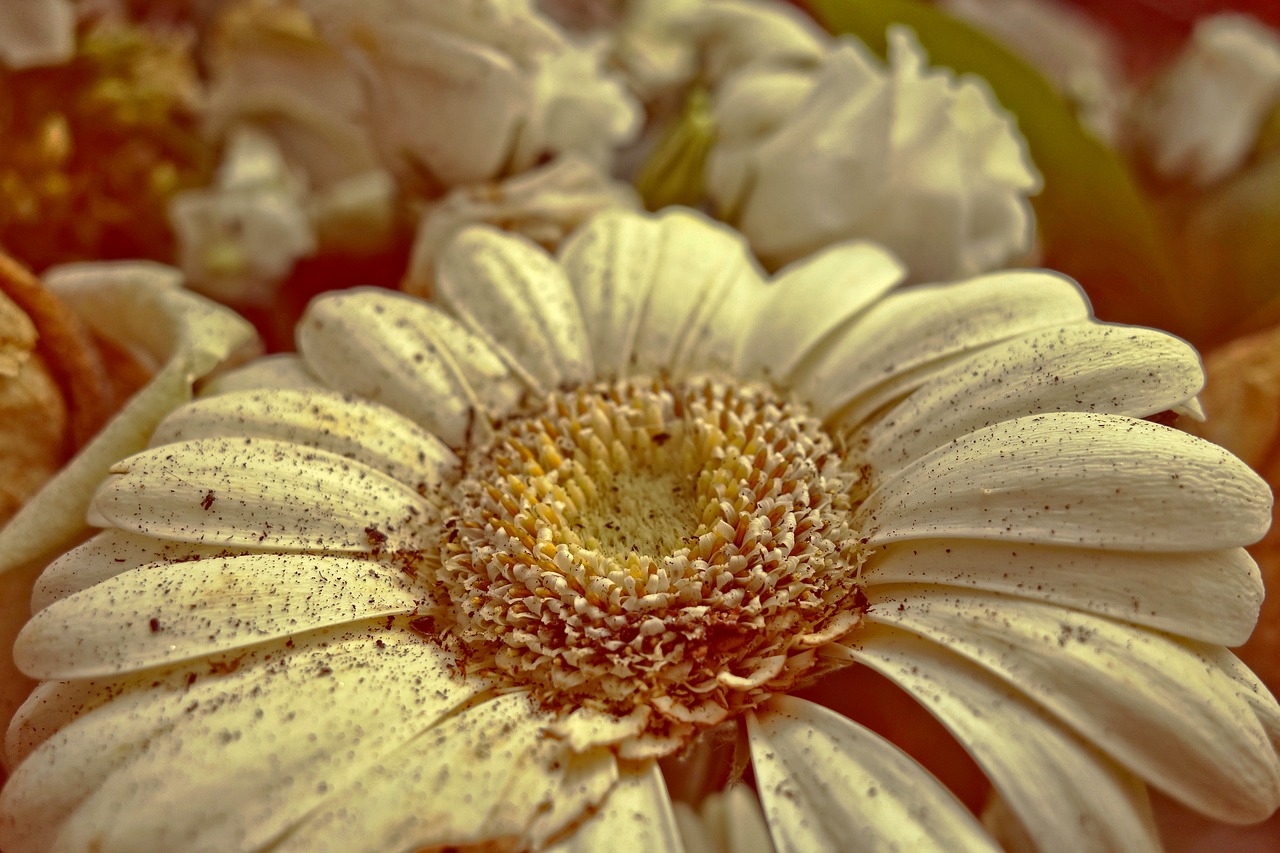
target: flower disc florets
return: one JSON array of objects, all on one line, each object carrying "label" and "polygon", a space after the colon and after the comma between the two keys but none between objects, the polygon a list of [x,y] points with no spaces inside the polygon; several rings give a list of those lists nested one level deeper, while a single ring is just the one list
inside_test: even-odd
[{"label": "flower disc florets", "polygon": [[529,686],[544,703],[563,709],[587,707],[621,717],[639,714],[667,736],[716,723],[790,685],[815,662],[812,649],[856,626],[865,605],[856,580],[863,557],[857,534],[848,527],[849,490],[855,479],[819,423],[763,389],[710,381],[627,380],[551,394],[539,409],[500,424],[494,442],[471,453],[442,542],[440,579],[450,592],[457,636],[466,644],[468,658]]}]

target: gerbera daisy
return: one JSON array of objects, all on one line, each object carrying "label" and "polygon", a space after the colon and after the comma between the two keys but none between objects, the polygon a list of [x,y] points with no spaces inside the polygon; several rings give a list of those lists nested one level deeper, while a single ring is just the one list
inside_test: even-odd
[{"label": "gerbera daisy", "polygon": [[685,211],[655,217],[615,211],[593,218],[553,258],[527,240],[478,225],[460,233],[438,262],[438,304],[371,288],[327,294],[314,302],[298,328],[299,354],[246,367],[161,423],[148,450],[120,462],[94,499],[89,517],[103,531],[47,568],[14,656],[41,685],[10,727],[6,748],[17,768],[0,798],[0,843],[6,851],[399,850],[477,845],[523,849],[678,849],[680,833],[662,770],[711,741],[734,742],[779,849],[988,849],[994,842],[955,796],[898,748],[833,710],[789,693],[821,676],[832,687],[853,667],[873,667],[909,691],[965,745],[1021,828],[1044,849],[1156,849],[1143,782],[1222,820],[1260,820],[1280,804],[1277,703],[1224,648],[1248,637],[1262,596],[1256,567],[1240,547],[1265,531],[1271,502],[1264,483],[1224,450],[1143,418],[1172,409],[1192,410],[1203,377],[1194,351],[1160,332],[1096,323],[1076,284],[1048,272],[1013,272],[893,292],[902,268],[868,244],[841,244],[765,282],[737,234]]}]

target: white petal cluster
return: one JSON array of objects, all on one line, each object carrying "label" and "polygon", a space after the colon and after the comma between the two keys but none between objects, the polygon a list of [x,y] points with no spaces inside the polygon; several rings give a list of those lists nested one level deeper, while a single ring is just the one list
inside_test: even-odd
[{"label": "white petal cluster", "polygon": [[271,298],[273,285],[288,275],[297,259],[313,253],[318,246],[306,209],[305,183],[289,169],[272,138],[254,128],[241,128],[231,137],[214,185],[174,195],[168,214],[179,248],[180,264],[192,287],[225,302],[240,304]]},{"label": "white petal cluster", "polygon": [[[845,849],[851,836],[871,849],[994,850],[995,842],[956,797],[895,746],[832,709],[779,691],[697,717],[658,692],[625,717],[578,684],[572,708],[538,693],[516,672],[484,665],[483,644],[462,647],[440,558],[448,543],[482,541],[498,562],[469,576],[478,598],[504,583],[534,609],[613,615],[589,550],[618,549],[617,580],[656,607],[665,568],[686,543],[707,543],[708,592],[760,577],[746,544],[786,519],[786,507],[751,494],[782,468],[746,408],[727,406],[701,423],[743,433],[742,449],[708,442],[707,458],[748,472],[737,480],[706,479],[723,499],[681,522],[668,512],[662,530],[608,529],[607,523],[655,506],[643,488],[592,498],[574,465],[592,463],[617,486],[678,476],[626,449],[651,446],[653,459],[682,445],[657,411],[601,420],[571,401],[600,398],[600,384],[674,383],[729,402],[733,388],[760,382],[830,442],[823,459],[848,477],[820,532],[866,556],[843,576],[858,592],[829,602],[845,617],[836,628],[777,649],[769,672],[823,673],[837,689],[845,667],[870,667],[912,695],[968,750],[1034,845],[1047,851],[1158,850],[1146,786],[1221,820],[1257,822],[1280,805],[1280,706],[1225,647],[1249,636],[1262,598],[1259,570],[1242,547],[1264,535],[1272,505],[1265,483],[1225,450],[1147,419],[1172,408],[1192,412],[1204,378],[1195,350],[1170,335],[1096,322],[1076,284],[1049,272],[1006,271],[954,284],[899,288],[904,270],[884,249],[848,241],[765,278],[738,233],[685,210],[650,216],[615,210],[596,215],[551,253],[486,225],[462,229],[437,261],[435,302],[373,288],[322,295],[300,323],[297,355],[252,363],[158,425],[147,449],[117,462],[92,499],[88,518],[101,532],[49,564],[35,588],[34,615],[14,646],[17,665],[40,683],[4,740],[13,773],[0,795],[0,845],[7,851],[378,851],[503,843],[516,849],[597,850],[623,837],[642,849],[680,849],[680,837],[733,837],[724,816],[766,827],[778,849]],[[638,728],[683,720],[667,748],[735,732],[753,766],[760,806],[731,792],[694,815],[674,805],[655,753],[628,752]],[[758,648],[742,595],[732,624],[707,611],[708,654]],[[456,510],[468,489],[511,512],[491,531]],[[648,649],[667,636],[657,617],[610,641]],[[537,558],[544,572],[503,579],[503,554]],[[716,686],[775,683],[725,668],[704,695],[715,706]],[[530,476],[485,479],[485,460],[523,466]],[[805,592],[804,559],[775,586]],[[555,619],[529,641],[556,645]],[[556,525],[582,559],[551,541]],[[586,506],[591,524],[575,529],[574,508]],[[680,404],[686,420],[709,407]],[[773,541],[782,562],[798,554]]]},{"label": "white petal cluster", "polygon": [[353,4],[344,0],[306,0],[295,7],[258,6],[241,9],[229,19],[214,72],[213,93],[216,114],[226,120],[256,120],[279,134],[286,156],[306,162],[321,181],[374,167],[385,168],[429,197],[456,185],[485,181],[528,168],[542,158],[572,151],[605,166],[612,148],[635,132],[639,111],[620,85],[601,70],[599,50],[574,44],[524,0],[447,0],[378,0]]},{"label": "white petal cluster", "polygon": [[[720,135],[707,164],[706,188],[719,214],[738,226],[767,265],[779,266],[842,239],[874,239],[896,253],[907,265],[912,280],[938,280],[975,274],[1001,266],[1031,249],[1034,233],[1033,213],[1026,198],[1041,186],[1012,118],[999,107],[983,82],[927,67],[923,53],[908,30],[891,29],[889,66],[886,70],[860,43],[848,38],[809,43],[793,24],[783,27],[741,27],[747,33],[764,33],[779,52],[752,59],[759,39],[731,40],[710,56],[720,59],[712,106]],[[794,36],[783,43],[773,37],[779,29]]]},{"label": "white petal cluster", "polygon": [[1184,177],[1202,185],[1224,178],[1239,167],[1251,149],[1263,120],[1280,102],[1280,35],[1250,16],[1225,14],[1201,19],[1182,53],[1136,105],[1135,132],[1139,141],[1150,149],[1157,169],[1168,177]]}]

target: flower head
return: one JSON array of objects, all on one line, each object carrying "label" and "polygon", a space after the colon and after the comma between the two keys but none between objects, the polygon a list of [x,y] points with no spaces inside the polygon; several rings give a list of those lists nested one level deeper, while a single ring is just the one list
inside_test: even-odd
[{"label": "flower head", "polygon": [[818,56],[803,56],[801,30],[793,28],[788,50],[725,73],[714,92],[713,109],[719,135],[707,161],[706,190],[720,215],[739,226],[763,261],[777,267],[842,239],[876,239],[904,260],[914,281],[946,280],[994,269],[1031,250],[1035,220],[1027,199],[1041,184],[1011,117],[1000,108],[984,82],[929,67],[911,31],[899,27],[890,31],[889,69],[884,69],[859,42],[846,38],[819,45]]},{"label": "flower head", "polygon": [[903,269],[870,244],[840,244],[766,282],[735,233],[684,211],[652,217],[617,211],[596,216],[551,256],[528,241],[483,226],[462,230],[439,260],[438,304],[368,288],[325,295],[312,304],[298,331],[299,357],[253,364],[164,420],[147,450],[120,462],[94,498],[89,517],[103,531],[47,568],[14,656],[41,684],[10,730],[6,750],[19,765],[0,799],[0,842],[6,850],[403,849],[459,845],[601,849],[618,836],[674,848],[678,821],[659,764],[723,737],[745,741],[768,830],[782,849],[839,848],[850,832],[907,848],[982,849],[992,842],[961,803],[900,750],[832,710],[786,692],[861,664],[889,676],[944,722],[973,755],[1027,833],[1048,849],[1152,849],[1143,780],[1222,819],[1258,820],[1280,803],[1280,769],[1268,738],[1280,731],[1280,708],[1224,647],[1248,636],[1261,598],[1257,570],[1240,546],[1263,534],[1271,507],[1265,484],[1220,448],[1141,418],[1176,407],[1193,412],[1203,374],[1190,347],[1158,332],[1095,323],[1076,285],[1051,274],[1016,272],[893,293]]}]

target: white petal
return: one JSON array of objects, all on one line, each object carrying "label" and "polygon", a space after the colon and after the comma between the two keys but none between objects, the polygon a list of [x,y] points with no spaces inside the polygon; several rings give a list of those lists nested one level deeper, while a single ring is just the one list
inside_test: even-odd
[{"label": "white petal", "polygon": [[484,341],[431,303],[381,289],[355,289],[323,295],[312,302],[298,326],[298,346],[309,368],[333,388],[378,402],[414,420],[455,448],[483,437],[490,419],[507,413],[525,389]]},{"label": "white petal", "polygon": [[740,375],[764,375],[781,384],[791,384],[791,373],[826,336],[864,311],[905,278],[905,269],[889,252],[872,243],[856,241],[834,245],[779,272],[739,338],[735,368]]},{"label": "white petal", "polygon": [[112,470],[115,475],[100,488],[91,506],[91,522],[175,540],[276,550],[325,550],[336,551],[411,550],[425,545],[430,536],[429,503],[412,488],[363,465],[333,454],[272,439],[201,439],[149,450],[117,463]]},{"label": "white petal", "polygon": [[274,848],[279,853],[325,849],[335,836],[343,838],[343,849],[354,853],[470,845],[493,839],[523,839],[542,812],[549,810],[558,795],[568,751],[562,744],[541,734],[548,719],[538,712],[522,692],[500,696],[454,715],[372,767],[326,803]]},{"label": "white petal", "polygon": [[193,712],[206,713],[230,696],[271,688],[273,670],[254,664],[281,654],[284,644],[268,645],[243,653],[239,661],[224,658],[221,674],[180,670],[94,684],[85,682],[42,693],[50,707],[28,710],[37,729],[65,725],[20,763],[0,793],[0,846],[9,851],[54,849],[52,839],[66,818],[111,776],[140,757],[149,742]]},{"label": "white petal", "polygon": [[1204,376],[1196,351],[1182,340],[1149,329],[1082,323],[1066,327],[1045,329],[987,348],[936,376],[871,425],[866,432],[866,461],[878,470],[888,471],[968,432],[1020,416],[1055,411],[1075,411],[1120,414],[1141,418],[1172,408],[1194,397],[1203,386]]},{"label": "white petal", "polygon": [[32,612],[41,610],[53,602],[119,574],[155,562],[175,562],[217,556],[225,557],[248,551],[229,549],[221,545],[206,545],[168,541],[120,530],[109,529],[101,532],[85,543],[67,552],[48,566],[36,581],[32,597]]},{"label": "white petal", "polygon": [[419,602],[399,569],[370,560],[302,555],[255,554],[230,558],[154,564],[131,570],[48,606],[29,621],[15,642],[14,657],[20,668],[35,678],[58,680],[99,677],[201,657],[325,627],[412,612]]},{"label": "white petal", "polygon": [[898,626],[926,637],[975,662],[1016,687],[1133,772],[1188,805],[1219,819],[1241,823],[1264,819],[1280,804],[1280,764],[1249,704],[1239,695],[1232,677],[1197,652],[1197,647],[1147,630],[1050,605],[995,594],[919,585],[872,588],[865,618],[872,623]]},{"label": "white petal", "polygon": [[991,344],[1039,329],[1064,325],[1088,318],[1088,303],[1072,280],[1048,272],[1008,271],[953,284],[913,288],[884,298],[803,360],[792,379],[801,395],[814,403],[819,414],[826,418],[839,412],[843,422],[853,426],[882,405],[910,392],[927,378],[926,373]]},{"label": "white petal", "polygon": [[781,850],[846,850],[853,839],[864,849],[938,850],[996,850],[993,842],[959,800],[921,766],[891,743],[835,712],[801,699],[778,695],[747,718],[752,761],[766,818],[776,847]]},{"label": "white petal", "polygon": [[659,217],[658,255],[636,338],[633,364],[641,371],[667,370],[678,374],[695,365],[685,355],[699,343],[699,336],[711,335],[713,340],[701,342],[708,348],[731,352],[736,345],[737,329],[709,321],[736,289],[751,292],[752,286],[763,282],[763,276],[752,259],[743,237],[728,227],[687,210],[672,208]]},{"label": "white petal", "polygon": [[1160,851],[1161,847],[1150,818],[1145,788],[1141,782],[1064,729],[1054,718],[1014,690],[967,661],[926,640],[885,626],[868,626],[857,633],[848,658],[871,667],[905,689],[945,725],[973,757],[1016,814],[1043,853],[1075,853],[1079,851]]},{"label": "white petal", "polygon": [[597,813],[586,820],[562,841],[549,847],[546,853],[594,853],[601,850],[609,850],[618,853],[656,853],[662,851],[681,853],[684,849],[670,799],[657,762],[651,760],[639,764],[627,762],[620,765],[618,782]]},{"label": "white petal", "polygon": [[561,265],[528,238],[476,224],[461,231],[449,244],[439,262],[437,281],[440,298],[471,330],[501,355],[509,368],[544,393],[567,383],[588,381],[594,373],[588,340],[579,306]]},{"label": "white petal", "polygon": [[457,477],[458,458],[440,440],[410,420],[381,405],[327,391],[272,389],[227,393],[188,404],[176,410],[160,424],[150,440],[153,446],[205,438],[246,437],[277,439],[330,452],[361,463],[413,488],[426,497]]},{"label": "white petal", "polygon": [[1221,448],[1181,432],[1145,421],[1116,416],[1065,412],[1019,418],[971,433],[931,452],[883,481],[856,512],[855,525],[875,545],[902,540],[947,536],[1155,551],[1210,550],[1249,544],[1263,536],[1270,522],[1271,498],[1266,484],[1240,461]]},{"label": "white petal", "polygon": [[252,326],[233,312],[180,287],[180,275],[176,270],[147,262],[71,264],[46,271],[45,283],[102,337],[119,343],[159,367],[153,377],[79,453],[0,531],[0,572],[42,558],[48,561],[83,539],[89,532],[84,521],[90,498],[112,463],[144,447],[148,434],[166,413],[192,397],[192,384],[222,364],[255,353],[259,345]]},{"label": "white petal", "polygon": [[659,225],[654,219],[615,210],[600,213],[572,235],[561,247],[560,258],[581,307],[597,372],[602,377],[626,376],[634,365],[635,343],[644,307],[648,300],[660,248]]},{"label": "white petal", "polygon": [[217,374],[204,383],[199,390],[202,397],[235,391],[262,389],[304,389],[323,388],[323,383],[308,370],[302,358],[295,353],[279,353],[258,358],[240,367]]},{"label": "white petal", "polygon": [[73,815],[59,833],[60,849],[143,851],[260,849],[326,800],[342,799],[344,786],[380,761],[389,759],[485,685],[456,678],[451,672],[452,658],[433,645],[404,632],[379,629],[291,654],[266,666],[273,671],[257,691],[225,692],[221,701],[206,701],[154,738],[141,756],[103,782]]},{"label": "white petal", "polygon": [[864,587],[893,583],[926,583],[972,588],[1044,601],[1117,619],[1198,640],[1232,646],[1246,642],[1256,622],[1265,589],[1256,563],[1243,548],[1187,553],[1122,552],[956,539],[926,539],[893,543],[873,555],[863,568]]}]

